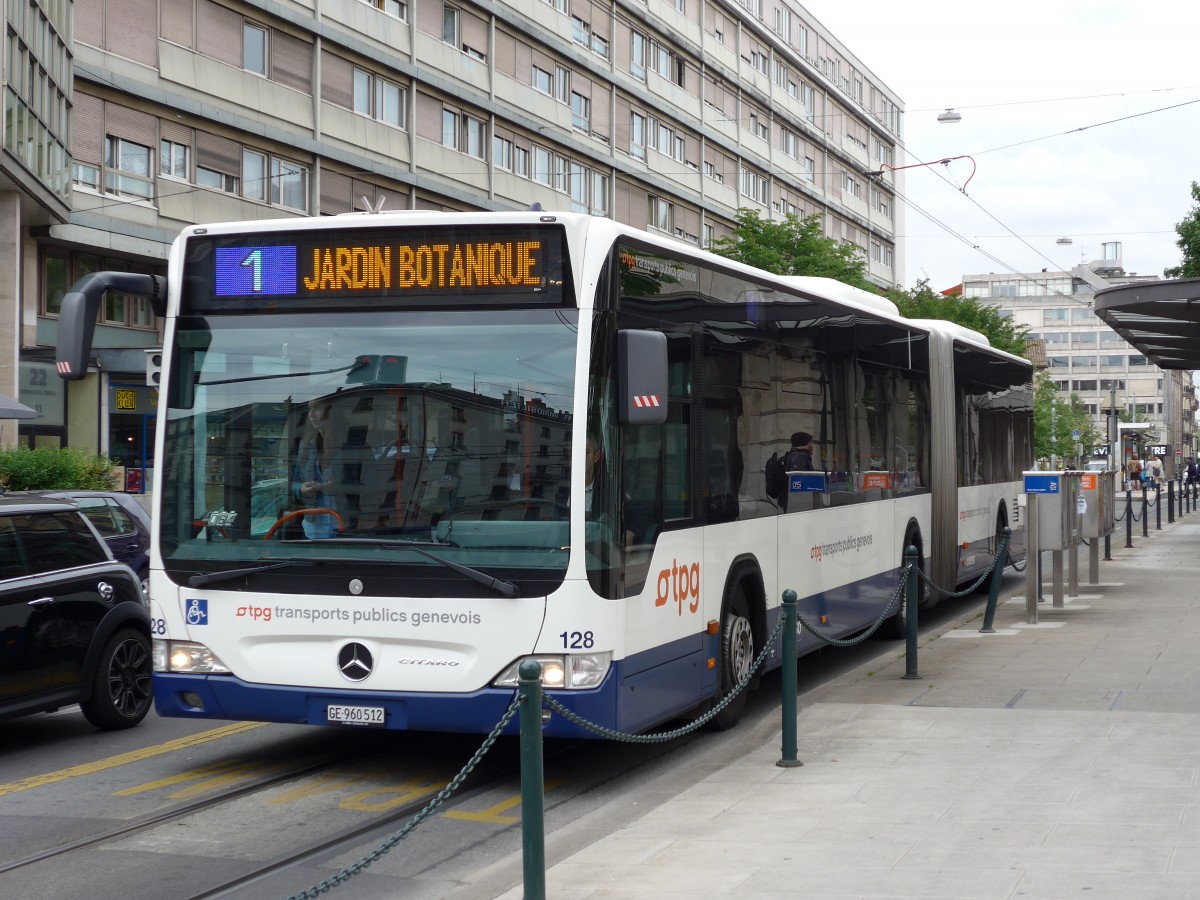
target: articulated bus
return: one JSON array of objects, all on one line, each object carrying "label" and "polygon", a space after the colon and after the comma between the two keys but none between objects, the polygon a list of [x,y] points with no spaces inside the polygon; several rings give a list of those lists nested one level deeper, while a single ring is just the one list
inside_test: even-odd
[{"label": "articulated bus", "polygon": [[[63,300],[57,368],[65,378],[85,377],[98,305],[107,289],[146,296],[166,323],[155,476],[151,578],[156,710],[166,716],[472,732],[490,730],[510,703],[524,658],[541,661],[545,690],[591,722],[633,733],[712,706],[731,691],[775,629],[785,588],[798,591],[801,614],[836,638],[859,634],[887,612],[912,544],[930,583],[952,588],[987,570],[996,554],[1000,527],[1018,525],[1015,497],[1031,456],[1031,365],[948,323],[904,320],[890,302],[829,280],[778,277],[609,220],[566,213],[438,213],[408,212],[187,227],[172,247],[166,277],[98,272],[81,279]],[[785,491],[768,489],[765,464],[803,430],[813,437],[813,470],[789,473]],[[545,733],[565,737],[587,732],[553,715]],[[729,727],[742,713],[745,692],[723,709],[717,724]],[[885,624],[903,634],[904,598]],[[802,632],[801,653],[821,645]],[[778,638],[768,666],[781,663]]]}]

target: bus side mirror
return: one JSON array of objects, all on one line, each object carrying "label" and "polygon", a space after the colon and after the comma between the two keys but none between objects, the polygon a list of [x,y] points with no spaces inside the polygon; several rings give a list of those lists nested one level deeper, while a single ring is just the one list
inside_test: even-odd
[{"label": "bus side mirror", "polygon": [[60,307],[56,351],[56,370],[63,380],[80,380],[86,377],[100,302],[107,290],[147,297],[156,316],[163,317],[166,311],[166,280],[161,276],[136,273],[112,272],[97,272],[84,275],[63,296]]},{"label": "bus side mirror", "polygon": [[61,301],[57,334],[56,369],[61,378],[69,381],[80,380],[86,377],[100,301],[104,291],[93,292],[81,291],[74,288],[64,295]]},{"label": "bus side mirror", "polygon": [[617,331],[619,380],[619,419],[621,425],[662,425],[667,420],[668,386],[667,342],[665,334],[654,331],[625,329]]}]

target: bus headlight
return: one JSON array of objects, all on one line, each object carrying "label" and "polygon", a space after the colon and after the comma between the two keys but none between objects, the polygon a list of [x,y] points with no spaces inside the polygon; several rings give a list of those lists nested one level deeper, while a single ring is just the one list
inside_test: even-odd
[{"label": "bus headlight", "polygon": [[559,655],[537,655],[518,659],[503,670],[493,682],[493,687],[517,687],[519,680],[518,668],[525,658],[535,659],[542,667],[542,686],[546,689],[585,689],[598,687],[603,681],[611,665],[611,652],[602,653]]},{"label": "bus headlight", "polygon": [[205,674],[222,674],[231,672],[210,649],[199,643],[159,640],[154,640],[153,645],[153,671],[168,673]]}]

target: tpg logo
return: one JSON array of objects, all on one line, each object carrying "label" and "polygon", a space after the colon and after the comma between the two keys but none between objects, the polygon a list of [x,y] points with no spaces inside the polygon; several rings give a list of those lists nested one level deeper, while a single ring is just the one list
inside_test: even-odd
[{"label": "tpg logo", "polygon": [[681,565],[673,559],[671,568],[660,570],[657,581],[657,595],[655,603],[656,607],[665,606],[670,599],[677,603],[678,613],[682,617],[684,600],[689,600],[688,610],[693,613],[698,611],[700,599],[700,563],[685,564]]}]

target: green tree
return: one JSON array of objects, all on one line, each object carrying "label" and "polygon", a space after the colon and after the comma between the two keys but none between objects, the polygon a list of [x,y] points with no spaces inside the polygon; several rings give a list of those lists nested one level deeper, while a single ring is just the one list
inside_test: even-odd
[{"label": "green tree", "polygon": [[993,347],[1022,357],[1026,356],[1025,337],[1028,326],[1014,326],[1012,319],[1003,317],[999,307],[982,303],[976,299],[956,296],[946,296],[931,289],[927,280],[923,279],[911,290],[893,289],[887,296],[896,304],[901,314],[907,318],[918,318],[948,320],[972,329],[986,335]]},{"label": "green tree", "polygon": [[1175,229],[1180,238],[1175,242],[1182,252],[1182,260],[1179,266],[1171,267],[1164,270],[1165,278],[1193,278],[1200,277],[1200,184],[1192,181],[1191,190],[1193,205],[1186,217],[1176,224]]},{"label": "green tree", "polygon": [[[1059,458],[1059,465],[1063,464],[1064,459],[1077,465],[1084,464],[1093,448],[1101,443],[1103,438],[1082,400],[1074,393],[1065,398],[1057,389],[1053,379],[1046,372],[1039,372],[1035,377],[1034,404],[1034,454],[1036,459],[1049,460],[1053,454]],[[1076,443],[1083,444],[1083,458],[1076,458],[1075,447]],[[1080,435],[1077,440],[1073,435],[1077,429]]]},{"label": "green tree", "polygon": [[777,274],[829,277],[860,288],[876,290],[866,278],[866,261],[856,247],[832,239],[823,234],[821,214],[816,214],[803,218],[790,214],[783,220],[764,220],[756,210],[740,209],[737,215],[737,224],[732,233],[715,241],[711,249],[715,254]]}]

